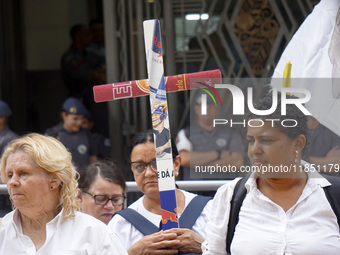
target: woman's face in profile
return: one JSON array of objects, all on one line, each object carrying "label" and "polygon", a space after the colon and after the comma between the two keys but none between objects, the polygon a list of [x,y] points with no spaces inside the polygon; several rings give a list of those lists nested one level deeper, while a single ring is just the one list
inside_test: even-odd
[{"label": "woman's face in profile", "polygon": [[[264,122],[264,125],[261,127],[248,127],[247,133],[248,149],[248,155],[252,165],[260,167],[261,166],[290,166],[291,164],[295,164],[296,153],[295,144],[295,140],[291,140],[286,134],[281,132],[276,127],[272,127],[272,122]],[[259,126],[262,124],[259,122],[252,121],[253,126],[257,125]]]},{"label": "woman's face in profile", "polygon": [[49,176],[45,170],[36,165],[30,157],[24,152],[19,150],[10,155],[7,160],[5,171],[7,178],[7,186],[10,197],[15,207],[20,210],[32,211],[41,210],[50,201],[46,201],[46,199],[50,199],[45,195],[50,191]]},{"label": "woman's face in profile", "polygon": [[[112,201],[108,201],[105,205],[99,205],[94,202],[94,197],[86,193],[81,193],[81,204],[82,212],[86,213],[100,220],[106,224],[108,224],[114,214],[118,211],[123,210],[123,205],[117,206],[113,206]],[[124,196],[123,191],[120,185],[107,180],[100,177],[97,177],[91,185],[88,192],[94,195],[103,195],[111,198],[115,196]]]}]

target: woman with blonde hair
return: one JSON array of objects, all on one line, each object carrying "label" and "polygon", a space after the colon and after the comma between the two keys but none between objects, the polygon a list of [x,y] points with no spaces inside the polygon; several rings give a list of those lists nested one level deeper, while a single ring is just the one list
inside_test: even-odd
[{"label": "woman with blonde hair", "polygon": [[79,212],[79,205],[76,199],[77,183],[76,179],[77,173],[72,161],[71,155],[64,146],[54,138],[32,133],[12,141],[4,152],[1,162],[1,178],[7,185],[8,191],[15,210],[6,215],[3,219],[0,231],[0,254],[78,254],[79,252],[89,254],[126,254],[119,241],[113,234],[109,232],[105,224],[90,216]]}]

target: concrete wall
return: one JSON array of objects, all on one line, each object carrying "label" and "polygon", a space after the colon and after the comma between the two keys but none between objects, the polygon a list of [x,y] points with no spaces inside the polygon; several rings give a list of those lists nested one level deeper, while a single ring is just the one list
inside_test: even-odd
[{"label": "concrete wall", "polygon": [[78,23],[88,24],[89,20],[88,13],[88,1],[84,0],[31,0],[27,1],[24,1],[24,25],[26,40],[27,64],[27,71],[55,70],[60,69],[60,59],[62,55],[68,48],[71,42],[69,31],[72,26]]}]

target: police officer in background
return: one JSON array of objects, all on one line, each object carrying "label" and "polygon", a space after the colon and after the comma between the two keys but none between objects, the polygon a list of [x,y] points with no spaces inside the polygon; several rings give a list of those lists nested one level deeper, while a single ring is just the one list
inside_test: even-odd
[{"label": "police officer in background", "polygon": [[[8,125],[8,119],[10,115],[11,117],[12,111],[8,104],[0,99],[0,157],[1,157],[4,150],[4,149],[10,141],[19,136],[18,135],[18,134],[11,130]],[[4,216],[6,214],[12,210],[12,208],[10,200],[8,195],[0,195],[0,217]],[[2,183],[1,181],[0,179],[0,183]]]},{"label": "police officer in background", "polygon": [[64,102],[62,106],[62,113],[61,111],[62,120],[59,124],[50,128],[45,131],[45,135],[48,135],[56,138],[62,142],[67,149],[71,152],[73,160],[78,170],[78,171],[82,168],[89,164],[97,161],[97,154],[94,148],[91,134],[89,130],[82,128],[83,118],[87,111],[84,105],[78,99],[73,97],[68,97]]},{"label": "police officer in background", "polygon": [[[238,132],[232,128],[225,125],[218,125],[214,128],[213,121],[217,116],[220,109],[219,105],[216,106],[211,98],[207,96],[207,105],[206,114],[201,114],[201,107],[202,93],[197,93],[195,97],[195,104],[194,108],[197,119],[197,123],[193,123],[189,126],[180,130],[177,136],[176,143],[177,148],[182,159],[181,164],[183,168],[183,174],[182,179],[186,180],[191,179],[233,179],[241,175],[239,172],[216,172],[212,174],[204,172],[209,166],[231,166],[237,170],[244,164],[244,146],[241,138]],[[196,172],[196,166],[203,170],[200,172]]]}]

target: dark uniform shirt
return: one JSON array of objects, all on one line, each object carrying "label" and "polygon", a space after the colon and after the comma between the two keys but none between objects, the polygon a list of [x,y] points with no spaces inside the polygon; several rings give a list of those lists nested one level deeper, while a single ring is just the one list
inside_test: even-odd
[{"label": "dark uniform shirt", "polygon": [[17,134],[10,129],[9,127],[5,127],[4,129],[0,131],[0,156],[2,156],[2,154],[5,148],[10,141],[18,137],[18,134]]},{"label": "dark uniform shirt", "polygon": [[53,127],[46,130],[45,134],[56,138],[63,143],[66,148],[71,152],[73,161],[79,171],[83,167],[89,164],[89,157],[93,155],[97,155],[97,154],[94,148],[91,134],[89,130],[81,128],[78,132],[74,133],[70,133],[65,130],[62,123],[60,123]]},{"label": "dark uniform shirt", "polygon": [[[218,150],[227,150],[231,153],[236,152],[244,155],[245,149],[241,137],[237,131],[232,128],[228,127],[216,126],[212,131],[204,130],[201,126],[197,124],[186,128],[183,130],[185,135],[180,137],[177,143],[177,147],[180,152],[182,150],[204,152]],[[199,173],[195,175],[195,171],[191,171],[192,176],[189,175],[190,169],[183,166],[183,179],[192,179],[196,177],[199,179],[206,179],[199,174]],[[233,179],[241,175],[237,172],[229,172],[220,174],[226,179]],[[195,162],[190,162],[192,168],[195,168]],[[216,173],[209,178],[215,178],[219,175]],[[191,149],[189,148],[188,144],[191,144]]]},{"label": "dark uniform shirt", "polygon": [[225,127],[217,126],[212,130],[214,131],[209,131],[204,129],[199,125],[195,125],[191,127],[189,133],[187,128],[186,132],[188,139],[190,136],[190,141],[193,147],[193,151],[202,151],[200,152],[215,150],[228,150],[232,153],[233,152],[238,152],[242,154],[244,153],[244,147],[240,136],[237,131],[229,127]]},{"label": "dark uniform shirt", "polygon": [[99,159],[110,159],[111,157],[111,148],[110,139],[105,136],[101,134],[95,133],[91,133],[92,137],[93,147],[94,145],[94,152],[95,150],[98,154],[97,155]]}]

